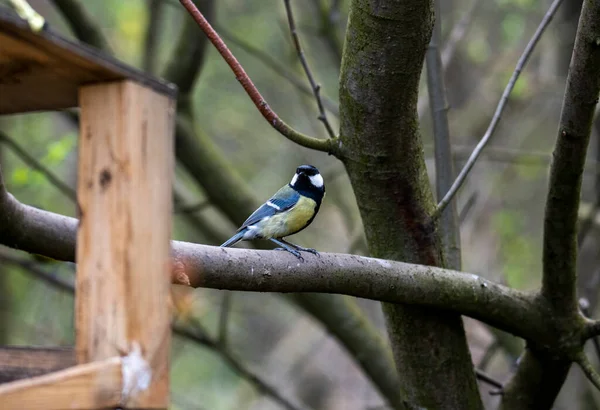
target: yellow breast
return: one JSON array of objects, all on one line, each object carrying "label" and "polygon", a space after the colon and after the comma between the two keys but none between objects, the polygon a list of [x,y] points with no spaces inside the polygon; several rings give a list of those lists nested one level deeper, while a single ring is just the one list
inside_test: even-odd
[{"label": "yellow breast", "polygon": [[262,235],[267,238],[271,237],[278,238],[294,234],[306,227],[308,223],[314,215],[316,207],[316,202],[308,197],[301,197],[296,205],[286,212],[274,216],[268,219],[264,224],[260,222]]}]

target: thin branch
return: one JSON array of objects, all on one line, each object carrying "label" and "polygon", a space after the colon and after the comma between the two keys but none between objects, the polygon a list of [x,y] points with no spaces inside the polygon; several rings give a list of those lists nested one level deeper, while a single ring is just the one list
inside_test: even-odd
[{"label": "thin branch", "polygon": [[320,95],[321,85],[316,83],[309,67],[303,50],[301,46],[295,23],[292,9],[290,4],[290,0],[284,0],[291,36],[299,59],[309,82],[313,91],[314,96],[318,106],[319,112],[318,118],[324,125],[331,139],[337,137],[332,127],[328,120]]},{"label": "thin branch", "polygon": [[596,388],[596,389],[600,390],[600,377],[593,367],[591,363],[583,351],[576,356],[575,361],[580,367],[583,372],[587,378]]},{"label": "thin branch", "polygon": [[113,50],[94,19],[90,15],[79,1],[75,0],[52,0],[57,8],[64,17],[76,37],[81,41],[91,45],[110,54],[113,54]]},{"label": "thin branch", "polygon": [[465,181],[469,173],[475,164],[481,153],[491,138],[498,125],[503,111],[508,101],[509,96],[534,49],[562,2],[562,0],[554,0],[520,58],[512,75],[503,93],[490,124],[484,135],[476,147],[450,189],[438,205],[431,218],[437,218],[449,204]]},{"label": "thin branch", "polygon": [[482,0],[473,0],[458,22],[453,26],[442,50],[441,56],[442,66],[448,66],[456,51],[458,45],[465,37],[471,27],[473,26],[472,21],[476,11],[483,2]]},{"label": "thin branch", "polygon": [[[275,59],[265,52],[260,48],[253,45],[240,38],[229,31],[224,27],[214,24],[221,34],[221,36],[225,39],[258,60],[277,74],[287,80],[298,90],[307,95],[313,95],[313,90],[308,86],[299,78],[293,73],[289,71]],[[336,102],[327,97],[320,94],[324,107],[335,116],[339,118],[339,109]]]},{"label": "thin branch", "polygon": [[[163,77],[177,85],[178,89],[178,101],[180,113],[187,114],[191,112],[191,96],[196,82],[203,68],[208,48],[208,41],[207,37],[201,35],[196,24],[193,20],[183,16],[184,20],[174,48],[163,73]],[[213,21],[216,10],[215,0],[196,1],[200,7],[199,11],[207,21]],[[178,3],[178,11],[183,12],[183,11]]]},{"label": "thin branch", "polygon": [[0,131],[0,142],[5,144],[26,164],[43,175],[48,181],[69,199],[74,203],[76,200],[76,194],[75,190],[60,180],[56,175],[28,153],[25,149],[18,145],[15,141],[2,131]]},{"label": "thin branch", "polygon": [[[588,299],[581,297],[578,302],[580,309],[586,318],[590,318],[590,310],[589,312],[590,303]],[[591,339],[593,343],[597,358],[600,359],[600,342],[597,337],[591,337]]]},{"label": "thin branch", "polygon": [[[443,75],[443,69],[439,47],[441,39],[441,6],[439,0],[435,4],[436,21],[426,55],[427,85],[433,122],[435,157],[435,169],[437,197],[439,201],[450,189],[455,173],[453,167],[453,159],[447,114],[448,106]],[[440,217],[440,228],[443,246],[447,257],[448,267],[457,270],[461,270],[460,232],[456,202]]]},{"label": "thin branch", "polygon": [[319,139],[305,135],[293,129],[279,118],[277,114],[272,110],[259,92],[238,61],[227,47],[223,41],[191,0],[180,0],[180,2],[186,9],[194,19],[230,67],[238,80],[264,118],[268,121],[270,125],[290,140],[304,147],[333,154],[337,151],[337,138],[323,139]]},{"label": "thin branch", "polygon": [[5,251],[0,248],[0,261],[1,261],[7,264],[21,267],[25,272],[42,281],[60,290],[73,292],[74,287],[73,282],[61,277],[52,274],[45,271],[39,267],[39,264],[27,259],[16,257]]},{"label": "thin branch", "polygon": [[[447,40],[444,44],[441,53],[442,66],[444,69],[442,75],[446,75],[446,70],[455,54],[459,44],[466,36],[469,30],[473,25],[472,20],[478,7],[484,1],[480,0],[473,0],[469,8],[464,13],[461,18],[452,28]],[[422,119],[429,106],[429,99],[422,96],[418,99],[417,107],[418,117]]]},{"label": "thin branch", "polygon": [[339,69],[341,61],[341,57],[343,46],[337,33],[341,16],[340,9],[341,4],[340,0],[332,0],[328,9],[326,6],[326,2],[319,0],[312,0],[319,13],[321,18],[320,33],[325,39],[325,41],[336,68]]},{"label": "thin branch", "polygon": [[175,325],[174,330],[177,335],[183,338],[200,344],[218,353],[231,369],[241,377],[251,383],[257,390],[271,398],[285,408],[289,410],[301,410],[300,406],[294,404],[275,388],[256,373],[251,370],[240,361],[234,357],[230,351],[211,338],[201,324],[195,321],[193,330],[183,326]]},{"label": "thin branch", "polygon": [[478,369],[475,369],[477,379],[490,385],[502,391],[503,387],[502,383],[496,380],[488,374],[482,370]]}]

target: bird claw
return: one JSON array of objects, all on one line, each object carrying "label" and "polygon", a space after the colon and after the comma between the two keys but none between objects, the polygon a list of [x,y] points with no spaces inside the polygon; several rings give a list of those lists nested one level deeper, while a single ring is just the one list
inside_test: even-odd
[{"label": "bird claw", "polygon": [[276,248],[273,250],[282,251],[286,251],[290,253],[295,256],[302,261],[304,261],[304,259],[301,255],[299,251],[282,248]]},{"label": "bird claw", "polygon": [[311,248],[307,248],[299,247],[300,250],[306,252],[310,253],[317,256],[320,256],[320,253],[316,250]]}]

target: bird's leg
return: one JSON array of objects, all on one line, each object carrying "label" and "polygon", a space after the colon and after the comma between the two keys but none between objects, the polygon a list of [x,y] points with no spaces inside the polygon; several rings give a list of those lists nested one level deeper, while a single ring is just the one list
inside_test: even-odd
[{"label": "bird's leg", "polygon": [[305,248],[295,244],[291,243],[287,241],[282,238],[278,239],[283,243],[296,249],[300,251],[302,251],[314,254],[315,255],[319,256],[319,252],[314,249],[310,248]]},{"label": "bird's leg", "polygon": [[274,238],[270,238],[269,240],[276,244],[280,246],[282,248],[277,248],[274,250],[284,250],[291,253],[299,259],[303,261],[304,260],[299,251],[289,246],[285,243],[278,240]]}]

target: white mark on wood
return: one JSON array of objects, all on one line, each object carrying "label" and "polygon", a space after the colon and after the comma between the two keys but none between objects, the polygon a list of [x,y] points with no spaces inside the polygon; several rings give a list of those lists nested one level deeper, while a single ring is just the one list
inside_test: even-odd
[{"label": "white mark on wood", "polygon": [[136,342],[133,342],[131,352],[122,359],[122,375],[123,379],[122,396],[123,403],[127,402],[128,397],[138,392],[147,390],[149,388],[152,378],[152,371],[150,366],[142,356],[140,343]]}]

